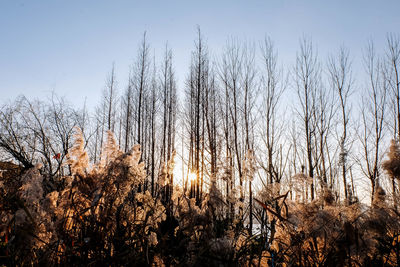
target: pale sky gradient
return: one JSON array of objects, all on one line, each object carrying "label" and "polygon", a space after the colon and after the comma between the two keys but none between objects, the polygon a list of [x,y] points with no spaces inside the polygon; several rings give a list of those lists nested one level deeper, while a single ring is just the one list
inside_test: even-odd
[{"label": "pale sky gradient", "polygon": [[259,42],[267,34],[273,39],[278,50],[280,58],[285,64],[293,64],[298,46],[298,39],[304,34],[311,37],[316,45],[321,59],[325,59],[328,53],[336,51],[340,45],[345,44],[349,49],[354,60],[355,74],[361,69],[361,50],[369,39],[374,39],[378,50],[384,45],[386,32],[400,33],[400,0],[354,1],[313,1],[309,0],[295,1],[273,0],[213,1],[175,1],[171,0],[153,1],[50,0],[46,1],[36,0],[0,0],[0,84],[1,102],[6,102],[21,94],[31,97],[46,97],[53,90],[77,105],[81,105],[86,97],[90,108],[100,100],[100,93],[104,86],[106,77],[115,60],[119,90],[124,90],[130,65],[135,57],[143,32],[146,31],[152,49],[156,54],[156,58],[160,59],[166,40],[173,49],[176,74],[179,81],[180,91],[188,71],[190,56],[196,34],[196,25],[200,25],[211,51],[217,53],[223,46],[228,37],[233,36],[251,41]]}]

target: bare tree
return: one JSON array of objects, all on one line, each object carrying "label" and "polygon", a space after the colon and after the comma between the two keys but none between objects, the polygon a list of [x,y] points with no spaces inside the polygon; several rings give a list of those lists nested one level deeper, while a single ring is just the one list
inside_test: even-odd
[{"label": "bare tree", "polygon": [[109,130],[113,132],[115,132],[116,117],[117,99],[118,99],[116,89],[115,67],[115,64],[113,63],[111,72],[107,80],[106,88],[103,92],[104,99],[107,111],[106,119],[107,125],[107,130]]},{"label": "bare tree", "polygon": [[[400,72],[400,39],[398,35],[392,34],[388,34],[387,39],[386,54],[384,68],[384,76],[387,81],[390,90],[389,92],[391,100],[393,120],[389,125],[391,125],[393,130],[393,139],[399,141],[400,141]],[[393,199],[397,202],[397,197],[396,180],[392,178],[391,181],[392,185],[392,189]],[[396,207],[398,203],[394,203]]]},{"label": "bare tree", "polygon": [[381,143],[383,142],[384,132],[384,117],[386,109],[386,100],[388,85],[382,74],[382,63],[377,57],[375,52],[373,43],[370,42],[366,50],[364,57],[364,62],[368,77],[368,90],[366,93],[367,97],[363,97],[363,102],[361,114],[362,128],[362,133],[360,133],[361,144],[363,151],[363,161],[360,162],[361,168],[366,177],[370,180],[371,188],[371,200],[374,199],[375,190],[379,183],[380,167],[382,158]]},{"label": "bare tree", "polygon": [[320,74],[320,67],[317,61],[317,57],[314,50],[311,40],[309,40],[304,37],[300,42],[300,50],[297,55],[296,64],[294,71],[294,77],[296,89],[300,104],[300,110],[298,110],[301,119],[304,127],[303,131],[305,136],[307,165],[308,176],[312,179],[310,187],[311,195],[311,199],[314,200],[314,174],[315,164],[313,154],[315,147],[315,142],[314,144],[316,129],[316,124],[313,116],[316,114],[317,102],[317,92],[319,84]]},{"label": "bare tree", "polygon": [[282,75],[282,71],[278,69],[277,62],[277,54],[272,41],[269,37],[265,39],[261,47],[262,51],[263,69],[261,83],[262,92],[264,97],[263,106],[263,119],[264,125],[263,129],[265,129],[262,134],[263,138],[262,139],[266,148],[267,162],[260,161],[262,167],[267,174],[268,183],[280,182],[282,178],[283,174],[280,170],[282,166],[282,162],[279,162],[279,142],[282,136],[283,125],[277,119],[278,106],[281,96],[285,89],[285,86]]},{"label": "bare tree", "polygon": [[158,85],[156,77],[157,75],[157,70],[155,64],[155,60],[153,60],[153,73],[151,83],[150,107],[150,112],[149,116],[150,124],[150,157],[149,162],[150,166],[149,170],[150,172],[151,192],[153,197],[155,193],[155,188],[156,166],[156,153],[157,153],[156,149],[157,139],[156,141],[157,135],[156,126],[157,126],[156,122],[158,109],[157,110],[158,100],[157,96],[158,92]]},{"label": "bare tree", "polygon": [[[166,167],[167,163],[171,160],[175,150],[176,118],[177,106],[176,83],[172,60],[173,58],[172,51],[166,44],[164,58],[160,69],[161,105],[161,115],[162,119],[161,124],[161,149],[160,166]],[[173,174],[168,174],[167,178],[169,182],[166,189],[167,200],[172,193],[173,185]]]},{"label": "bare tree", "polygon": [[388,34],[387,39],[386,55],[385,59],[384,70],[383,74],[388,84],[393,101],[393,135],[394,139],[400,140],[400,75],[399,71],[400,65],[400,40],[398,36],[393,34]]},{"label": "bare tree", "polygon": [[[242,127],[244,148],[243,155],[243,160],[246,165],[243,171],[243,180],[248,181],[249,191],[249,232],[252,233],[253,223],[253,195],[252,182],[254,174],[255,165],[254,158],[254,147],[255,143],[254,138],[254,131],[256,118],[255,117],[256,103],[255,103],[258,84],[256,82],[257,72],[255,66],[255,47],[251,44],[246,44],[244,48],[243,67],[242,78],[243,96],[242,119],[244,124]],[[242,201],[244,201],[244,196],[241,195]]]},{"label": "bare tree", "polygon": [[[0,140],[0,150],[9,156],[11,160],[18,162],[28,169],[39,163],[43,165],[42,170],[50,180],[49,186],[56,186],[54,178],[57,176],[65,175],[64,168],[65,157],[72,144],[71,143],[73,128],[87,120],[85,110],[79,111],[72,108],[64,99],[60,98],[53,94],[49,103],[37,100],[31,101],[24,97],[20,97],[13,103],[7,106],[3,106],[0,112],[0,127],[1,131]],[[91,133],[88,133],[88,139]]]},{"label": "bare tree", "polygon": [[232,220],[234,216],[234,204],[229,196],[230,196],[233,189],[235,185],[234,168],[234,154],[233,137],[231,124],[232,118],[230,114],[230,107],[231,103],[229,87],[229,72],[226,61],[223,59],[219,66],[219,79],[221,82],[223,90],[223,96],[220,97],[219,104],[220,111],[222,115],[223,133],[223,140],[225,148],[225,152],[224,171],[223,178],[226,182],[226,201],[229,207],[227,213],[227,218]]},{"label": "bare tree", "polygon": [[122,129],[124,137],[124,151],[126,152],[130,149],[132,138],[133,131],[132,129],[132,125],[134,121],[133,118],[134,111],[133,108],[133,84],[131,71],[129,74],[127,87],[126,88],[122,96],[121,102],[122,104],[121,109],[121,117],[123,117],[123,125]]},{"label": "bare tree", "polygon": [[[284,167],[282,146],[283,124],[284,126],[283,120],[278,120],[279,104],[280,99],[285,89],[285,84],[283,80],[283,75],[282,70],[278,69],[277,62],[278,57],[272,41],[270,38],[266,37],[261,45],[262,64],[261,89],[263,96],[262,115],[261,113],[262,123],[261,139],[265,147],[265,152],[260,149],[259,164],[266,174],[266,181],[261,180],[265,189],[268,189],[274,183],[280,183],[283,177]],[[276,218],[272,218],[270,225],[271,232],[270,239],[270,243],[273,240],[275,231]],[[252,200],[252,196],[250,196],[250,201]]]},{"label": "bare tree", "polygon": [[[351,63],[349,59],[349,53],[346,48],[342,47],[337,55],[338,56],[330,56],[328,59],[328,70],[332,87],[336,94],[339,99],[339,104],[341,111],[341,115],[342,133],[339,142],[340,151],[339,158],[339,162],[342,168],[342,179],[344,192],[346,200],[349,200],[347,190],[348,186],[347,177],[346,175],[348,170],[347,168],[348,148],[348,135],[349,113],[349,97],[352,91],[353,80],[351,68]],[[331,180],[330,184],[331,188],[333,183]]]},{"label": "bare tree", "polygon": [[135,63],[133,67],[133,71],[132,84],[134,92],[134,96],[133,100],[135,105],[136,111],[136,131],[137,129],[136,137],[136,141],[139,145],[143,143],[143,126],[144,120],[143,115],[144,103],[147,92],[148,94],[148,90],[150,75],[150,71],[149,46],[146,41],[146,31],[143,35],[143,39],[141,43],[138,51],[138,55]]},{"label": "bare tree", "polygon": [[[0,119],[0,128],[1,132],[0,137],[0,146],[3,152],[5,153],[28,169],[34,166],[34,155],[33,151],[29,150],[29,147],[34,147],[32,146],[36,144],[34,136],[30,135],[28,132],[24,132],[24,127],[22,122],[19,117],[22,111],[22,103],[20,103],[26,99],[23,98],[18,100],[12,105],[6,105],[1,108]],[[30,142],[31,146],[28,145]]]},{"label": "bare tree", "polygon": [[[243,175],[242,168],[243,144],[241,141],[241,126],[242,118],[240,110],[243,102],[241,78],[243,67],[243,52],[239,43],[237,40],[232,40],[226,45],[220,64],[220,80],[225,89],[225,113],[226,127],[225,132],[228,154],[227,158],[229,167],[226,169],[229,170],[230,190],[232,193],[236,186],[235,183],[235,178],[239,177],[240,193],[240,201],[242,204],[244,200],[243,189]],[[231,203],[231,218],[234,218],[234,203]],[[243,215],[243,210],[241,206],[239,213],[239,217]]]},{"label": "bare tree", "polygon": [[113,132],[115,131],[118,99],[116,87],[117,84],[115,74],[115,64],[113,63],[111,71],[109,75],[106,80],[106,85],[102,92],[102,96],[99,104],[96,108],[95,115],[94,115],[96,123],[95,122],[94,156],[93,154],[94,161],[101,157],[101,153],[103,146],[104,136],[106,131],[109,130]]},{"label": "bare tree", "polygon": [[204,173],[200,170],[204,165],[204,146],[205,126],[204,107],[203,102],[204,98],[204,94],[208,85],[208,79],[209,63],[207,47],[204,43],[200,28],[197,29],[198,35],[195,45],[195,49],[192,53],[190,72],[187,82],[187,87],[186,97],[188,100],[188,108],[187,112],[189,115],[189,120],[188,124],[190,144],[189,149],[189,164],[191,171],[196,174],[195,193],[197,203],[200,203],[201,194],[203,189],[203,185]]},{"label": "bare tree", "polygon": [[212,183],[216,183],[217,176],[218,172],[218,160],[220,157],[218,146],[220,141],[218,132],[219,130],[218,123],[220,116],[218,116],[218,104],[219,94],[217,82],[214,69],[212,67],[209,72],[209,85],[205,89],[203,104],[204,114],[206,126],[206,140],[205,149],[209,155],[209,164],[205,169],[209,174],[210,179]]}]

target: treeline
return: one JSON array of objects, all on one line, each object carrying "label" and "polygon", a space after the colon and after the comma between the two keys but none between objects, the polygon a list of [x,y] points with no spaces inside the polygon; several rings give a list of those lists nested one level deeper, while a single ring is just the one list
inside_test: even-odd
[{"label": "treeline", "polygon": [[[160,61],[150,53],[150,46],[144,34],[130,71],[126,88],[119,88],[113,65],[101,96],[101,100],[94,112],[75,108],[62,98],[52,94],[49,100],[32,100],[21,97],[1,109],[1,136],[0,144],[3,158],[12,160],[28,168],[39,162],[43,163],[45,171],[50,177],[65,174],[68,168],[61,165],[71,145],[72,128],[77,125],[83,131],[91,159],[95,162],[99,161],[107,130],[114,132],[120,147],[126,152],[133,144],[140,144],[143,152],[142,158],[149,176],[143,186],[154,191],[154,183],[163,167],[175,151],[183,162],[185,183],[190,173],[196,173],[196,198],[200,199],[206,183],[214,177],[227,192],[237,185],[241,185],[242,199],[252,188],[251,184],[244,188],[249,171],[245,165],[245,161],[251,161],[260,180],[266,184],[285,182],[287,186],[294,184],[290,178],[299,173],[305,174],[312,180],[309,187],[301,198],[314,200],[317,188],[325,184],[335,192],[337,200],[352,201],[361,182],[370,184],[371,199],[378,180],[396,193],[396,181],[386,181],[381,168],[381,164],[390,141],[400,139],[399,60],[400,50],[398,35],[388,34],[384,51],[376,52],[373,43],[369,42],[363,50],[364,80],[356,80],[353,75],[351,55],[343,46],[323,60],[318,57],[315,46],[309,38],[301,38],[294,65],[284,68],[279,63],[277,50],[269,37],[260,43],[242,42],[236,39],[229,39],[220,55],[212,55],[199,29],[184,86],[177,94],[177,84],[171,48],[167,44]],[[224,173],[232,177],[226,180]]]},{"label": "treeline", "polygon": [[[303,37],[300,41],[294,65],[284,67],[279,63],[277,50],[269,37],[256,44],[229,38],[221,54],[213,55],[198,28],[189,68],[183,88],[177,88],[177,80],[173,64],[173,52],[167,45],[160,60],[150,53],[150,47],[144,34],[131,69],[126,88],[119,88],[113,65],[101,97],[101,101],[94,112],[74,108],[63,99],[54,95],[47,101],[20,97],[11,104],[2,106],[0,116],[0,148],[4,161],[11,160],[27,170],[41,163],[40,170],[43,197],[78,185],[83,177],[96,175],[86,170],[99,166],[108,172],[118,157],[109,155],[107,151],[118,151],[117,155],[128,155],[135,144],[139,144],[141,153],[137,161],[143,163],[143,174],[122,198],[136,206],[135,197],[129,199],[128,194],[149,194],[155,200],[160,200],[167,216],[162,220],[180,224],[179,216],[173,213],[179,205],[173,203],[174,191],[179,190],[180,197],[194,200],[194,205],[210,216],[213,227],[222,226],[220,234],[234,228],[236,241],[240,238],[242,229],[250,237],[261,232],[263,247],[244,254],[246,259],[252,261],[256,254],[261,258],[266,249],[270,260],[286,245],[286,252],[298,245],[291,243],[282,246],[285,235],[297,235],[299,224],[289,220],[288,203],[301,204],[311,217],[321,215],[327,205],[358,214],[349,221],[331,215],[337,222],[339,231],[335,235],[352,239],[347,251],[340,251],[348,261],[366,261],[353,248],[362,236],[348,236],[347,227],[362,229],[385,202],[388,218],[396,220],[398,199],[397,166],[400,132],[400,85],[398,69],[400,64],[400,37],[388,33],[384,51],[376,51],[371,41],[362,52],[366,79],[358,80],[353,76],[351,52],[343,46],[324,60],[318,57],[315,46],[310,39]],[[91,166],[86,165],[82,173],[76,173],[67,156],[73,145],[74,127],[81,128],[81,150],[86,149]],[[308,252],[292,251],[290,255],[299,265],[322,260],[315,255],[321,243],[316,239],[309,242]],[[357,221],[356,217],[362,214],[358,197],[370,192],[371,214]],[[100,185],[91,184],[85,193],[88,203],[96,198]],[[323,260],[337,253],[338,240],[333,238],[332,249]],[[308,233],[298,239],[303,241],[313,237],[317,229],[307,229]],[[396,225],[391,225],[390,238],[386,236],[388,232],[381,233],[388,240],[394,241]],[[283,227],[280,246],[275,236],[279,227]],[[182,161],[182,170],[172,172],[176,161]],[[386,261],[397,253],[391,244]],[[66,183],[64,177],[72,177],[77,184]],[[306,219],[295,205],[296,217]],[[115,138],[107,139],[107,131],[114,132]],[[285,261],[289,255],[281,254],[279,260]],[[212,197],[218,204],[207,205]],[[325,228],[329,222],[323,218],[321,222]],[[391,150],[385,160],[391,140]],[[162,232],[153,231],[159,238]],[[384,191],[391,193],[384,198]],[[216,205],[220,209],[216,216]],[[116,255],[108,251],[106,255]]]}]

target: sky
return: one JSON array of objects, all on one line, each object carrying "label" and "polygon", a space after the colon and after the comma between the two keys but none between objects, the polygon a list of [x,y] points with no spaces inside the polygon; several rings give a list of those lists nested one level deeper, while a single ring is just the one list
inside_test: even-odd
[{"label": "sky", "polygon": [[275,42],[282,64],[288,65],[293,64],[299,45],[299,38],[303,36],[311,37],[322,60],[335,51],[342,45],[348,47],[354,62],[355,74],[362,71],[361,66],[362,50],[369,39],[374,40],[378,50],[384,45],[387,32],[400,33],[400,0],[353,1],[273,0],[186,1],[146,1],[64,0],[35,1],[29,0],[0,0],[0,103],[11,101],[20,95],[39,98],[47,98],[53,91],[79,107],[86,101],[89,107],[93,107],[100,101],[100,95],[114,61],[119,90],[123,91],[127,83],[129,69],[136,56],[138,46],[145,30],[153,53],[160,60],[166,41],[173,50],[175,70],[178,80],[179,90],[183,90],[196,34],[196,27],[199,25],[211,52],[216,58],[229,37],[233,37],[257,43],[267,35]]}]

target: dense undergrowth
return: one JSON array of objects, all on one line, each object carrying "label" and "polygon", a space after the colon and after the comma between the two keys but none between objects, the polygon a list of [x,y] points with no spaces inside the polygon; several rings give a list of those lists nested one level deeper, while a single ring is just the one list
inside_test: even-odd
[{"label": "dense undergrowth", "polygon": [[[312,201],[295,201],[288,198],[289,192],[284,192],[278,185],[257,193],[254,217],[261,228],[255,233],[249,232],[246,211],[247,203],[240,203],[240,197],[226,196],[219,190],[214,181],[210,181],[209,189],[198,202],[179,186],[172,187],[168,182],[168,176],[172,174],[174,163],[172,159],[166,164],[153,193],[145,184],[146,171],[141,160],[140,146],[134,146],[127,154],[120,151],[111,133],[100,162],[92,165],[85,150],[83,137],[78,130],[73,148],[69,151],[67,165],[70,169],[71,176],[49,177],[41,173],[41,165],[0,178],[0,265],[89,265],[94,266],[117,265],[146,266],[354,266],[398,266],[400,262],[400,246],[398,238],[400,230],[400,215],[396,206],[388,202],[383,188],[377,186],[373,203],[369,206],[353,201],[342,203],[336,201],[330,189],[323,185],[319,192],[319,197]],[[396,175],[398,155],[394,151],[390,156],[392,160],[383,167],[392,175]]]}]

